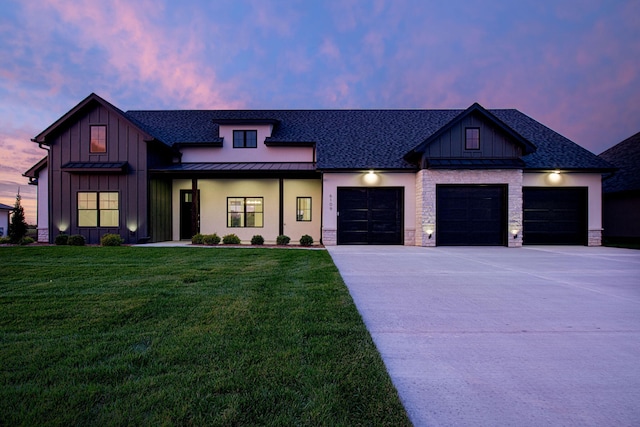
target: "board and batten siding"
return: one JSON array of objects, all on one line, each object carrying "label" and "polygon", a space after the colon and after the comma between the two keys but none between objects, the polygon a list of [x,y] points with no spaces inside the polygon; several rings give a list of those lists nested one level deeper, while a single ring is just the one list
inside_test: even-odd
[{"label": "board and batten siding", "polygon": [[[50,189],[51,229],[48,241],[53,242],[58,234],[63,231],[67,234],[82,234],[88,243],[99,243],[101,236],[107,233],[119,234],[126,243],[136,243],[137,239],[148,235],[147,212],[147,146],[142,134],[121,115],[100,105],[93,104],[73,122],[49,137],[51,139],[49,156],[51,184]],[[106,228],[84,227],[77,227],[77,195],[78,191],[117,191],[119,195],[119,226]],[[88,173],[66,172],[62,170],[62,166],[69,162],[125,162],[129,165],[124,173]],[[91,125],[107,125],[107,153],[89,153]]]},{"label": "board and batten siding", "polygon": [[[520,158],[522,155],[522,148],[508,138],[504,133],[494,126],[479,118],[472,115],[465,118],[445,132],[436,140],[426,147],[425,156],[428,158],[478,158],[489,159]],[[465,128],[479,128],[480,132],[480,149],[472,150],[465,150]]]}]

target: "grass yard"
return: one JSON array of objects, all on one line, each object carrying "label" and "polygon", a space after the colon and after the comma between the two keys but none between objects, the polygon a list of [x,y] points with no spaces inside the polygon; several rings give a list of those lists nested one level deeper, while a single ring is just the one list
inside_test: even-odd
[{"label": "grass yard", "polygon": [[411,425],[382,362],[338,272],[327,251],[278,249],[94,247],[1,247],[0,256],[0,425],[283,425],[386,425]]}]

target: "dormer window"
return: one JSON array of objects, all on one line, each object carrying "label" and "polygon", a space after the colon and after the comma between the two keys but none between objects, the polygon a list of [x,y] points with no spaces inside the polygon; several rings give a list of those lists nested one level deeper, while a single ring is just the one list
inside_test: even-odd
[{"label": "dormer window", "polygon": [[257,148],[257,130],[233,130],[233,148]]},{"label": "dormer window", "polygon": [[480,150],[480,128],[465,128],[465,150]]},{"label": "dormer window", "polygon": [[106,125],[91,125],[90,128],[90,153],[106,153]]}]

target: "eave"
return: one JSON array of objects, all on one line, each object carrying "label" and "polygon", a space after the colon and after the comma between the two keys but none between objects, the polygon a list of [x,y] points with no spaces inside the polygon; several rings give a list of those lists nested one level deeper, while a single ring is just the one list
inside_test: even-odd
[{"label": "eave", "polygon": [[155,138],[142,129],[128,118],[124,112],[94,93],[91,94],[51,125],[31,140],[39,144],[50,145],[49,136],[75,119],[78,115],[82,113],[92,106],[97,104],[102,106],[111,112],[119,116],[129,124],[134,127],[143,135],[143,139],[148,142],[156,140]]}]

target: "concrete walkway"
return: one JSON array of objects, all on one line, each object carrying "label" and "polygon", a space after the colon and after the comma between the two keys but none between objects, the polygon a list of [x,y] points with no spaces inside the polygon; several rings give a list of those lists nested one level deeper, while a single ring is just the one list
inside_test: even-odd
[{"label": "concrete walkway", "polygon": [[640,251],[600,247],[448,248],[334,246],[328,247],[374,340],[413,423],[418,426],[640,426]]}]

